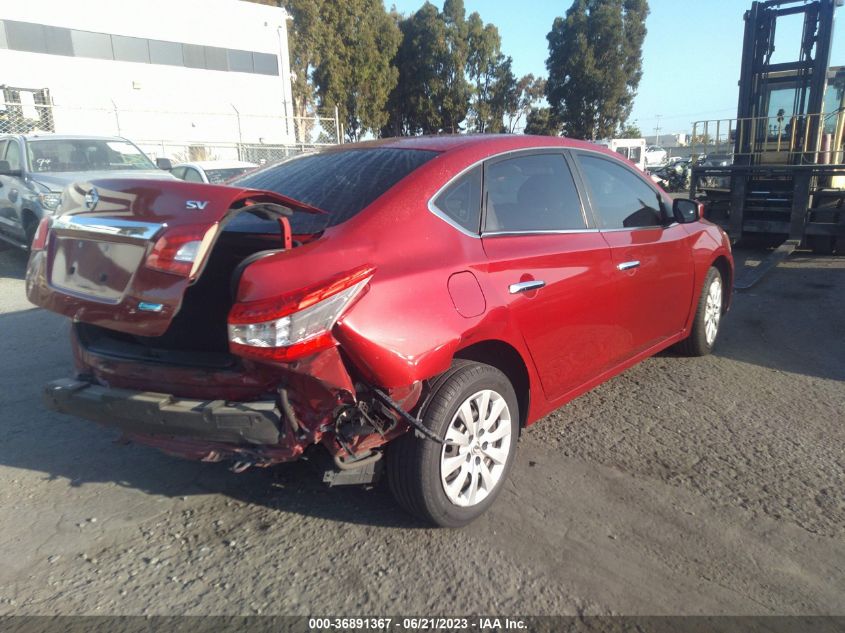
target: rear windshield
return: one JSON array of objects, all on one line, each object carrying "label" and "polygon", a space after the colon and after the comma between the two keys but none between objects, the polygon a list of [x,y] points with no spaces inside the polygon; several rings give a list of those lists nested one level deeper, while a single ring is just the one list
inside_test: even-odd
[{"label": "rear windshield", "polygon": [[153,170],[157,168],[142,151],[130,142],[119,139],[36,139],[27,141],[27,148],[30,165],[34,172],[69,172],[115,170]]},{"label": "rear windshield", "polygon": [[229,184],[273,191],[328,212],[327,217],[298,213],[290,220],[294,233],[312,233],[346,221],[358,213],[404,177],[436,156],[437,152],[418,150],[384,148],[380,149],[357,149],[332,151],[295,157],[236,179]]}]

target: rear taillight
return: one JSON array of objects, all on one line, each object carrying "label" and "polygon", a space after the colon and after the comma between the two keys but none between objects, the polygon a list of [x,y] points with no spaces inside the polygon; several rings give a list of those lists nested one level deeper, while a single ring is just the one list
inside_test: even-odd
[{"label": "rear taillight", "polygon": [[51,218],[45,217],[39,223],[35,232],[31,246],[31,251],[36,251],[45,250],[52,220]]},{"label": "rear taillight", "polygon": [[209,227],[177,227],[169,229],[162,237],[157,240],[145,263],[148,268],[192,278],[196,275],[205,255],[215,236],[217,225]]},{"label": "rear taillight", "polygon": [[364,268],[345,274],[317,287],[313,287],[270,300],[241,303],[234,305],[228,317],[228,329],[231,352],[242,356],[265,360],[290,361],[330,347],[335,344],[330,331],[343,312],[365,287],[374,273],[372,268]]}]

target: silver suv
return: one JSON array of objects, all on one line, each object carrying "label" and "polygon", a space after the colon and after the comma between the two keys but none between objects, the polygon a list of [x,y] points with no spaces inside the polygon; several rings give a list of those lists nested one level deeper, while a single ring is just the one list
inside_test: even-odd
[{"label": "silver suv", "polygon": [[159,158],[155,164],[134,144],[124,138],[45,134],[41,135],[14,135],[0,136],[0,239],[28,249],[41,218],[56,213],[61,200],[61,193],[65,186],[77,181],[85,181],[99,176],[118,177],[172,179],[170,160]]}]

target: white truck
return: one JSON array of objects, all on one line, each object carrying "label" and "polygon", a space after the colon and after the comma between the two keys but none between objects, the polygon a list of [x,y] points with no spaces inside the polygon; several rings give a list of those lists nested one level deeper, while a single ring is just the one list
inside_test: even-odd
[{"label": "white truck", "polygon": [[644,138],[636,138],[632,139],[609,139],[597,141],[598,144],[608,148],[620,154],[635,164],[639,168],[644,171],[646,166],[645,157],[646,148],[647,144]]}]

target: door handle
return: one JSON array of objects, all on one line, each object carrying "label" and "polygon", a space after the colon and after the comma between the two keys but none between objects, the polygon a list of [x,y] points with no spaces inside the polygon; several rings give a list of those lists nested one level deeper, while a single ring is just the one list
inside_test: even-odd
[{"label": "door handle", "polygon": [[531,280],[510,284],[509,289],[510,294],[516,294],[545,287],[545,282],[541,280]]},{"label": "door handle", "polygon": [[617,264],[617,270],[624,271],[640,267],[640,261],[636,260],[624,262]]}]

